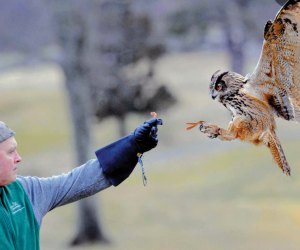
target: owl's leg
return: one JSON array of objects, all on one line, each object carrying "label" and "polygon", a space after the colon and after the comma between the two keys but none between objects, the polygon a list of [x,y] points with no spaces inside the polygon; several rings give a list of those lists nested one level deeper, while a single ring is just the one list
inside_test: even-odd
[{"label": "owl's leg", "polygon": [[270,132],[265,134],[264,142],[270,150],[273,157],[273,158],[279,167],[282,169],[283,173],[284,173],[289,176],[291,171],[280,142],[275,133]]},{"label": "owl's leg", "polygon": [[199,129],[202,133],[206,134],[209,138],[218,138],[221,140],[229,141],[232,140],[236,139],[236,133],[231,129],[231,126],[230,125],[228,130],[221,128],[220,127],[216,125],[203,122],[204,123],[200,124]]}]

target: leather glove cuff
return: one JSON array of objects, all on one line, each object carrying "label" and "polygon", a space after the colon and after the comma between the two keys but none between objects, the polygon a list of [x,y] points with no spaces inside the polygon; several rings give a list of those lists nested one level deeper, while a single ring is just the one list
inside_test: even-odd
[{"label": "leather glove cuff", "polygon": [[137,154],[137,148],[135,140],[133,135],[129,135],[118,140],[96,151],[95,153],[105,176],[109,179],[112,185],[117,186],[127,178],[131,173],[135,167],[137,163],[138,159]]}]

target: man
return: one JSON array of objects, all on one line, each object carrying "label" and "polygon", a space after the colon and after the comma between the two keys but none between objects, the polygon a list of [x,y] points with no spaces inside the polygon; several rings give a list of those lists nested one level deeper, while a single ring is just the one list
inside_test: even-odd
[{"label": "man", "polygon": [[0,249],[11,250],[35,250],[39,249],[39,231],[42,220],[46,213],[55,208],[94,194],[112,185],[117,186],[122,182],[130,175],[138,161],[138,156],[150,150],[156,146],[158,142],[157,133],[157,125],[162,125],[162,120],[154,118],[145,122],[135,129],[133,133],[107,146],[96,151],[96,155],[97,159],[92,159],[81,166],[74,169],[69,173],[47,178],[17,176],[17,165],[21,162],[21,158],[17,151],[17,144],[14,131],[9,128],[5,123],[0,122]]}]

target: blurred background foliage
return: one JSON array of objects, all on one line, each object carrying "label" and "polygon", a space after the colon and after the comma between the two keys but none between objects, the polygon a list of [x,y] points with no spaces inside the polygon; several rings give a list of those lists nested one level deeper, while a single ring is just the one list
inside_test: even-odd
[{"label": "blurred background foliage", "polygon": [[274,0],[230,1],[188,0],[184,1],[158,0],[135,0],[127,1],[109,0],[71,1],[43,0],[9,0],[1,3],[0,14],[0,88],[1,92],[0,105],[1,120],[5,121],[16,131],[20,154],[24,157],[19,172],[24,175],[48,176],[65,172],[92,157],[94,150],[133,130],[138,124],[149,118],[149,111],[157,111],[164,123],[159,132],[160,143],[158,147],[145,155],[144,162],[149,182],[147,187],[143,188],[140,170],[137,166],[132,176],[119,187],[106,190],[92,198],[57,209],[45,217],[41,231],[41,249],[68,249],[73,245],[79,245],[76,249],[253,249],[299,249],[300,210],[299,193],[300,178],[298,153],[299,149],[299,125],[278,120],[279,135],[292,169],[292,178],[283,176],[266,149],[238,142],[227,143],[208,139],[196,131],[185,132],[185,122],[205,119],[226,126],[230,118],[228,112],[208,97],[208,86],[211,75],[218,69],[231,69],[244,74],[252,72],[259,57],[265,23],[274,17],[280,6]]}]

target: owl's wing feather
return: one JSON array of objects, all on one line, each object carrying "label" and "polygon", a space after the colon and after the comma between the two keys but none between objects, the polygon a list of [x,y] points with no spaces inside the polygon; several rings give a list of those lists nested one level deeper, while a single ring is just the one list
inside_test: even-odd
[{"label": "owl's wing feather", "polygon": [[266,101],[272,106],[274,111],[278,116],[287,120],[291,120],[300,121],[300,0],[290,0],[280,9],[273,22],[268,21],[265,27],[263,48],[262,49],[259,61],[253,73],[248,80],[248,86],[250,86],[251,91],[262,98],[266,98]]}]

